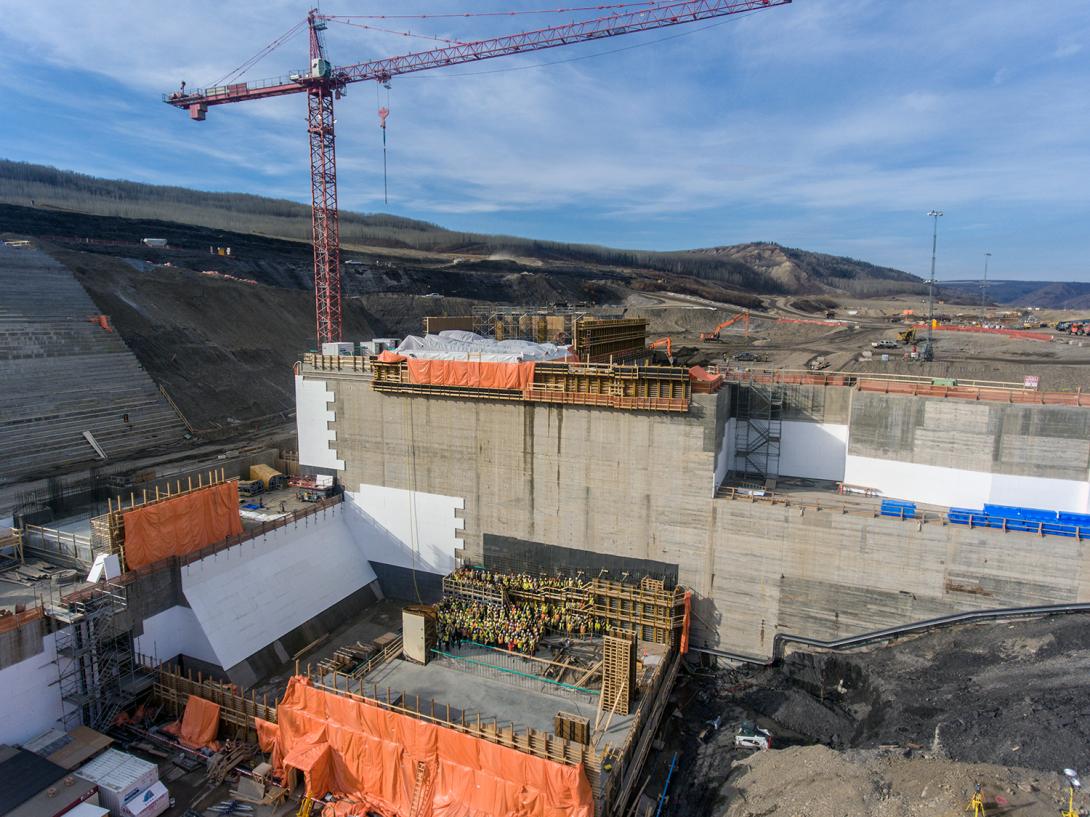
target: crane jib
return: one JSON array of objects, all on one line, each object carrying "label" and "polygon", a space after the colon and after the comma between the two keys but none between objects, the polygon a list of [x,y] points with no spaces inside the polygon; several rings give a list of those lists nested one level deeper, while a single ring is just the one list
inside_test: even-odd
[{"label": "crane jib", "polygon": [[697,0],[688,2],[669,2],[635,11],[624,11],[600,17],[466,43],[460,42],[425,51],[333,68],[325,57],[322,35],[328,23],[339,18],[312,10],[305,21],[309,31],[310,68],[270,79],[234,83],[187,91],[184,81],[178,91],[162,95],[165,103],[189,111],[191,120],[204,121],[208,106],[306,93],[308,100],[308,131],[311,142],[312,217],[317,334],[318,343],[341,341],[341,314],[339,242],[333,103],[349,83],[372,80],[386,82],[394,76],[596,40],[750,12],[790,4],[789,0]]}]

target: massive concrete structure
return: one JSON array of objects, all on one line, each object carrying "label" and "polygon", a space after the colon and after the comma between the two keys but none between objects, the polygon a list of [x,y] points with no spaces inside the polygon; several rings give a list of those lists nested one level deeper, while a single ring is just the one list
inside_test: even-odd
[{"label": "massive concrete structure", "polygon": [[[940,512],[907,521],[878,516],[878,500],[842,499],[829,490],[757,496],[716,490],[730,471],[741,470],[740,427],[747,385],[730,385],[713,394],[693,394],[688,412],[675,413],[375,392],[366,373],[304,365],[297,376],[301,463],[337,471],[353,514],[373,531],[366,544],[372,565],[389,595],[428,595],[455,561],[512,568],[592,570],[664,576],[694,589],[694,644],[739,654],[768,657],[777,632],[831,639],[962,610],[1090,600],[1090,557],[1080,539],[951,526]],[[782,484],[796,478],[854,483],[886,496],[936,505],[977,507],[988,502],[1086,512],[1090,470],[1087,409],[1054,405],[1018,405],[876,393],[846,386],[796,386],[783,388],[776,472]]]}]

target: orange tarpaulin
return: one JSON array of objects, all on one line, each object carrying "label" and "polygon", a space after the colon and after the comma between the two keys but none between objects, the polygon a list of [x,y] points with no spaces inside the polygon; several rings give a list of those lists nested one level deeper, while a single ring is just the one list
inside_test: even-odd
[{"label": "orange tarpaulin", "polygon": [[418,763],[426,767],[430,794],[415,813],[421,817],[593,817],[593,796],[582,767],[550,761],[385,709],[373,703],[318,690],[305,678],[293,677],[277,710],[277,724],[255,720],[262,750],[272,753],[273,765],[282,776],[285,766],[302,770],[310,797],[332,792],[344,800],[333,808],[337,815],[359,814],[361,805],[400,817],[407,817],[412,810]]},{"label": "orange tarpaulin", "polygon": [[689,648],[689,637],[691,622],[691,590],[686,590],[684,597],[684,614],[679,651],[681,655],[686,655]]},{"label": "orange tarpaulin", "polygon": [[390,350],[383,350],[377,357],[377,361],[384,363],[395,363],[404,361],[408,359],[405,355],[402,355]]},{"label": "orange tarpaulin", "polygon": [[238,490],[236,480],[197,490],[153,504],[124,512],[124,552],[127,568],[134,569],[173,556],[184,555],[243,532],[238,506]]},{"label": "orange tarpaulin", "polygon": [[502,363],[498,362],[437,360],[409,358],[407,362],[411,383],[426,385],[441,385],[513,390],[522,390],[533,383],[535,363]]},{"label": "orange tarpaulin", "polygon": [[220,706],[212,702],[190,694],[181,720],[164,727],[163,731],[176,736],[182,745],[192,749],[213,748],[218,745],[216,741],[220,718]]}]

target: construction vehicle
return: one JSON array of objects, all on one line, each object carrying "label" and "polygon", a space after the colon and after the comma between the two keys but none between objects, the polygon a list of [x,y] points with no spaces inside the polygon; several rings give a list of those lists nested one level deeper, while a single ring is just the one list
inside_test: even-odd
[{"label": "construction vehicle", "polygon": [[672,365],[674,359],[672,353],[672,340],[669,336],[655,340],[648,344],[648,350],[653,350],[665,347],[667,357]]},{"label": "construction vehicle", "polygon": [[736,748],[767,750],[771,748],[773,743],[773,736],[769,730],[759,727],[751,721],[743,721],[734,739],[734,744]]},{"label": "construction vehicle", "polygon": [[[343,99],[351,83],[370,82],[388,89],[393,77],[564,46],[739,15],[790,4],[791,0],[706,0],[595,7],[610,10],[606,15],[572,20],[481,40],[463,36],[459,41],[442,40],[439,48],[337,66],[328,59],[324,38],[330,24],[368,28],[371,17],[329,15],[314,7],[305,18],[211,87],[187,90],[184,81],[179,90],[163,94],[164,102],[187,112],[193,121],[204,121],[211,106],[299,94],[306,95],[311,169],[312,227],[317,344],[342,340],[341,257],[335,147],[334,100]],[[309,59],[304,70],[282,77],[248,82],[242,78],[246,70],[301,30],[308,34]],[[384,144],[389,106],[381,106],[378,111]],[[568,14],[572,9],[560,9],[537,13]],[[412,37],[414,32],[398,32]]]},{"label": "construction vehicle", "polygon": [[744,333],[747,337],[749,334],[750,313],[747,311],[736,314],[731,318],[720,323],[710,332],[700,334],[700,341],[716,341],[720,340],[720,331],[727,328],[739,321],[743,321]]},{"label": "construction vehicle", "polygon": [[916,329],[912,327],[897,333],[897,338],[903,345],[912,345],[916,340]]}]

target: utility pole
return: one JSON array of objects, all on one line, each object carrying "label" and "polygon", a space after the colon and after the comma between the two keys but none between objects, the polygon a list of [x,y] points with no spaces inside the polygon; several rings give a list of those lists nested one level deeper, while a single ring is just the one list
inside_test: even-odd
[{"label": "utility pole", "polygon": [[945,214],[939,210],[931,210],[927,215],[934,219],[933,240],[931,263],[931,274],[928,282],[929,286],[928,331],[927,343],[923,353],[925,361],[930,361],[934,359],[933,342],[934,312],[934,291],[936,264],[937,238],[937,231],[938,219]]},{"label": "utility pole", "polygon": [[982,304],[981,302],[982,309],[986,308],[987,296],[987,280],[989,260],[992,255],[990,252],[985,252],[985,256],[984,275],[982,285]]}]

